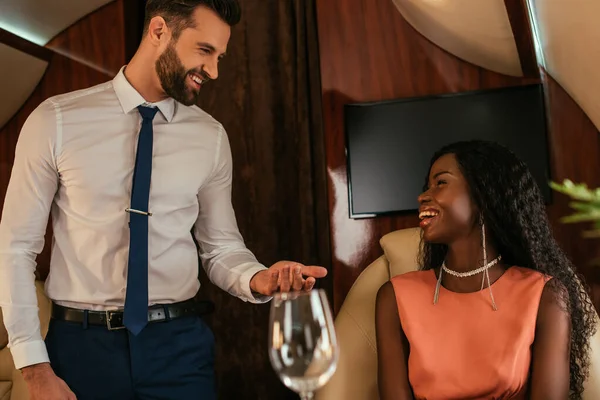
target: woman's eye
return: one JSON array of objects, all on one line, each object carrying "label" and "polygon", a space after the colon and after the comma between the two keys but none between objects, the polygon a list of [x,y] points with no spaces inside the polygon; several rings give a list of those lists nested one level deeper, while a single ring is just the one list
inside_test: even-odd
[{"label": "woman's eye", "polygon": [[438,180],[437,183],[438,186],[444,184],[448,183],[444,180]]}]

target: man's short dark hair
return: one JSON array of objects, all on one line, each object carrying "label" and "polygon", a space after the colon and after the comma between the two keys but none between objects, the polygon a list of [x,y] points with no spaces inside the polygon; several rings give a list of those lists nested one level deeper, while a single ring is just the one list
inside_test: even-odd
[{"label": "man's short dark hair", "polygon": [[194,27],[194,22],[192,16],[197,7],[205,7],[213,11],[225,22],[230,26],[234,26],[240,21],[241,15],[241,9],[238,0],[147,0],[145,9],[144,32],[144,36],[146,35],[151,19],[157,16],[163,17],[169,27],[173,32],[173,38],[177,39],[183,30],[187,28]]}]

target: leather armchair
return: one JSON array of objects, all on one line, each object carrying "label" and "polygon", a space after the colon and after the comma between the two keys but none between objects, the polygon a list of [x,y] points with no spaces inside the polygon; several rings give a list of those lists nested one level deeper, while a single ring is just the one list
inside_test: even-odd
[{"label": "leather armchair", "polygon": [[[3,323],[1,311],[0,314],[0,400],[28,400],[29,397],[26,385],[19,371],[15,369],[10,351],[6,346],[8,342],[8,336]],[[47,332],[50,316],[51,303],[44,293],[43,282],[37,280],[36,286],[42,335],[44,338]]]},{"label": "leather armchair", "polygon": [[[417,257],[420,240],[420,228],[410,228],[389,233],[379,240],[384,254],[365,269],[357,279],[348,294],[335,320],[335,325],[340,351],[340,355],[337,370],[327,385],[316,393],[316,400],[373,400],[379,398],[377,384],[377,355],[375,325],[375,303],[378,289],[393,276],[417,269]],[[600,330],[592,339],[592,350],[590,374],[585,386],[583,400],[593,400],[600,399]]]}]

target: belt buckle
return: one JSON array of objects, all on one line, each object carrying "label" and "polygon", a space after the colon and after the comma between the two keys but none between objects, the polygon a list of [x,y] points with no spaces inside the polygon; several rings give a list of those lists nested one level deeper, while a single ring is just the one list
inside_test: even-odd
[{"label": "belt buckle", "polygon": [[122,320],[122,325],[120,326],[113,327],[111,323],[112,315],[113,315],[117,312],[121,312],[122,311],[118,311],[112,310],[114,311],[107,311],[109,310],[105,311],[106,317],[106,322],[108,330],[111,331],[126,329]]}]

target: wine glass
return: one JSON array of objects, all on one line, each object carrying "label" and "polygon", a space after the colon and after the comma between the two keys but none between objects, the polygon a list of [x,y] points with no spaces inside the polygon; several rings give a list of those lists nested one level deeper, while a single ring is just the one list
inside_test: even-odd
[{"label": "wine glass", "polygon": [[336,369],[339,354],[333,322],[326,294],[322,289],[315,289],[308,292],[277,293],[272,301],[270,312],[269,351],[270,362],[284,384],[289,388],[299,394],[302,400],[308,400],[313,398],[313,393],[328,382]]}]

